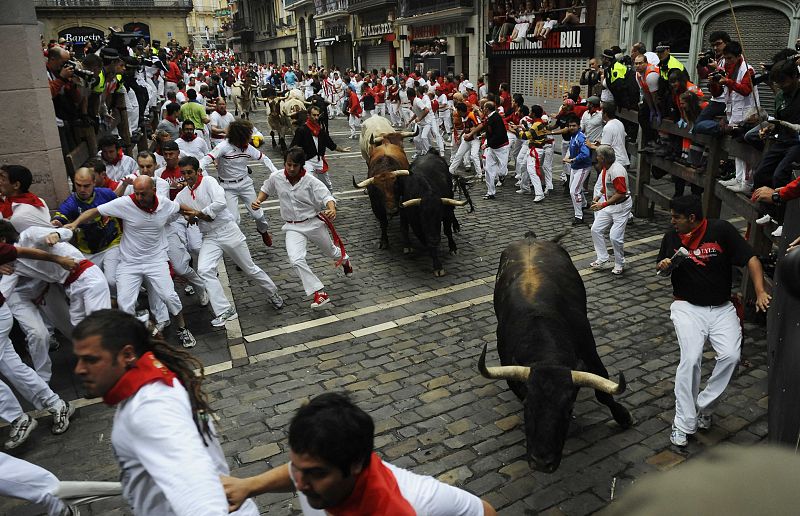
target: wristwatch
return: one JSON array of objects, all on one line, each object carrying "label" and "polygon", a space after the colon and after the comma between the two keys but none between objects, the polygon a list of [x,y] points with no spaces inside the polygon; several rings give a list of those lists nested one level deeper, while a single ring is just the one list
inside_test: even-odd
[{"label": "wristwatch", "polygon": [[775,204],[779,204],[781,203],[781,199],[780,195],[779,190],[775,190],[772,194],[771,198],[773,203]]}]

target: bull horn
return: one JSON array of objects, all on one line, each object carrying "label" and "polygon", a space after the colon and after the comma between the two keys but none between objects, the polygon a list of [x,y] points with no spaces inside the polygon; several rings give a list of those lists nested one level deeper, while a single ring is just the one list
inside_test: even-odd
[{"label": "bull horn", "polygon": [[374,146],[376,145],[380,145],[383,141],[383,136],[380,136],[376,139],[373,133],[371,136],[370,134],[370,145]]},{"label": "bull horn", "polygon": [[357,188],[365,188],[373,183],[374,179],[375,178],[369,178],[357,184],[356,184],[354,179],[353,178],[354,186]]},{"label": "bull horn", "polygon": [[624,392],[626,388],[626,381],[622,373],[619,374],[619,382],[616,383],[609,379],[603,377],[596,374],[582,371],[573,371],[571,373],[574,386],[589,387],[595,390],[609,394],[620,394]]},{"label": "bull horn", "polygon": [[421,204],[422,200],[421,198],[414,198],[416,199],[412,199],[402,202],[400,207],[405,208],[412,207]]},{"label": "bull horn", "polygon": [[415,130],[416,131],[401,131],[400,134],[403,138],[414,137],[416,137],[419,133],[419,126],[417,126]]},{"label": "bull horn", "polygon": [[531,373],[531,368],[523,366],[515,366],[487,367],[485,363],[487,349],[487,345],[485,342],[478,364],[479,373],[485,378],[492,379],[501,379],[518,381],[523,382],[527,381]]},{"label": "bull horn", "polygon": [[443,205],[448,206],[459,206],[457,207],[463,206],[467,204],[467,201],[457,201],[451,198],[441,198],[441,201]]},{"label": "bull horn", "polygon": [[396,170],[391,173],[395,176],[408,176],[410,175],[410,171],[403,169],[399,170]]}]

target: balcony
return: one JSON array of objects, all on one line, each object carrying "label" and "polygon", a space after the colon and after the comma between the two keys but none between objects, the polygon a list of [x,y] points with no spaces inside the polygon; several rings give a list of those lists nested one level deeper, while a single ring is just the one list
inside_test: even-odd
[{"label": "balcony", "polygon": [[350,33],[349,32],[346,25],[336,25],[334,26],[324,27],[319,30],[319,39],[324,39],[335,38],[338,36],[344,36]]},{"label": "balcony", "polygon": [[301,7],[312,4],[314,0],[284,0],[284,10],[295,10]]},{"label": "balcony", "polygon": [[234,36],[237,36],[241,38],[242,42],[249,42],[253,40],[254,34],[254,29],[249,20],[238,16],[233,19],[232,27]]},{"label": "balcony", "polygon": [[349,0],[348,12],[353,13],[379,8],[384,6],[388,7],[392,7],[397,4],[397,0]]},{"label": "balcony", "polygon": [[315,19],[320,20],[331,19],[348,15],[349,0],[314,0],[317,14]]},{"label": "balcony", "polygon": [[144,9],[150,10],[169,11],[188,13],[193,9],[192,0],[32,0],[37,11],[67,11],[74,12],[74,9],[100,11],[107,11],[111,14],[122,11],[140,11]]},{"label": "balcony", "polygon": [[426,17],[426,20],[433,22],[443,17],[464,16],[471,15],[474,8],[474,0],[435,0],[431,2],[430,0],[398,0],[398,18],[409,18],[436,13],[434,17]]}]

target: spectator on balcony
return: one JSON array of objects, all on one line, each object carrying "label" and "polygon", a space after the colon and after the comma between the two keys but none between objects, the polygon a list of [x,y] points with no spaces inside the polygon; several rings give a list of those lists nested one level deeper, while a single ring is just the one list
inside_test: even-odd
[{"label": "spectator on balcony", "polygon": [[585,0],[573,0],[572,5],[567,12],[561,22],[562,25],[571,25],[584,24],[586,21],[586,15],[587,9],[585,4]]},{"label": "spectator on balcony", "polygon": [[[713,59],[701,54],[697,66],[698,76],[700,80],[718,76],[719,71],[725,69],[724,51],[726,46],[732,40],[726,31],[713,31],[708,39],[715,55]],[[713,120],[724,115],[726,111],[726,101],[729,89],[722,83],[721,88],[717,87],[711,90],[712,97],[707,107],[698,117],[695,131],[700,134],[715,134],[719,126],[716,124],[712,124],[707,128],[712,129],[710,133],[706,132],[704,121]]]},{"label": "spectator on balcony", "polygon": [[598,62],[596,58],[591,58],[588,63],[587,68],[582,73],[579,82],[580,85],[587,86],[587,97],[595,95],[599,96],[599,91],[598,87],[600,83]]}]

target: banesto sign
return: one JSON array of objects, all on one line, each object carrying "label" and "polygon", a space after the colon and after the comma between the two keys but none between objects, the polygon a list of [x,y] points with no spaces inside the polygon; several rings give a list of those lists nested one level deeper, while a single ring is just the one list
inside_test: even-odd
[{"label": "banesto sign", "polygon": [[532,40],[524,39],[521,43],[513,42],[502,44],[494,44],[491,48],[491,54],[495,56],[544,57],[594,57],[595,43],[595,27],[576,27],[572,29],[567,29],[551,32],[546,40]]}]

